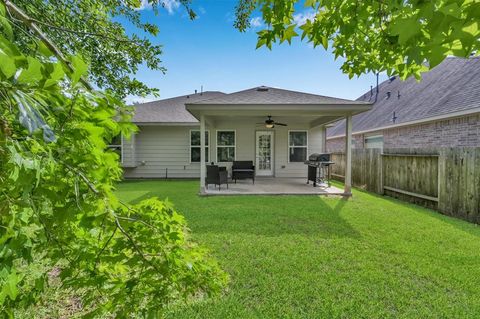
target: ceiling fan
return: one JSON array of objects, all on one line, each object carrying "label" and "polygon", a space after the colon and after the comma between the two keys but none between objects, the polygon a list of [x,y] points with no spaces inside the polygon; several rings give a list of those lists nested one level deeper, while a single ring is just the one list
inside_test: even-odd
[{"label": "ceiling fan", "polygon": [[276,122],[273,119],[272,121],[272,116],[268,115],[267,118],[264,123],[255,123],[258,125],[265,125],[266,128],[273,128],[276,126],[274,125],[283,126],[287,126],[287,124]]}]

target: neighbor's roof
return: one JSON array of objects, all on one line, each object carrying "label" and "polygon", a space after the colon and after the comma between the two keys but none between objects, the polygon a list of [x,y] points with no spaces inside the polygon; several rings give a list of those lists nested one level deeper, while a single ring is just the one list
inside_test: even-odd
[{"label": "neighbor's roof", "polygon": [[196,102],[206,99],[210,99],[224,95],[225,93],[214,91],[208,91],[206,92],[182,96],[135,105],[132,106],[135,108],[133,122],[138,124],[145,123],[198,123],[197,119],[191,115],[192,114],[185,109],[185,103]]},{"label": "neighbor's roof", "polygon": [[[380,84],[378,97],[371,110],[354,116],[352,123],[354,132],[368,131],[387,126],[431,118],[455,112],[465,111],[480,107],[480,57],[474,57],[467,59],[450,57],[428,72],[423,74],[420,83],[412,77],[404,81],[397,78],[392,78]],[[336,126],[328,129],[328,136],[340,136],[345,135],[345,120],[341,120]],[[375,88],[372,95],[369,91],[360,97],[357,101],[375,102]],[[393,117],[394,111],[396,119],[394,124]]]},{"label": "neighbor's roof", "polygon": [[263,86],[253,88],[220,96],[215,98],[196,102],[188,102],[188,104],[201,105],[290,105],[315,105],[320,104],[325,105],[340,104],[344,105],[359,104],[371,104],[367,101],[355,101],[319,95],[301,92],[287,90]]}]

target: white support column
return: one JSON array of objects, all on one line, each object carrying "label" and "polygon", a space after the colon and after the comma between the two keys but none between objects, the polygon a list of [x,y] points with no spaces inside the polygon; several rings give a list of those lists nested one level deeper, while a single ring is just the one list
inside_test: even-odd
[{"label": "white support column", "polygon": [[205,190],[206,168],[205,147],[206,147],[205,142],[205,116],[201,114],[200,119],[200,146],[201,150],[200,159],[200,191],[202,194]]},{"label": "white support column", "polygon": [[346,118],[345,151],[345,163],[346,161],[345,170],[345,177],[344,192],[347,196],[351,194],[352,180],[352,116],[348,115]]},{"label": "white support column", "polygon": [[327,129],[325,125],[323,125],[322,130],[322,153],[327,153],[327,141],[326,143],[327,137]]}]

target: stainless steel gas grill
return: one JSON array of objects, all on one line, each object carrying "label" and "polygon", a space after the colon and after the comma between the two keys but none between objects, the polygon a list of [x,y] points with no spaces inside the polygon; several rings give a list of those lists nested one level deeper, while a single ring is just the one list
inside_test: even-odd
[{"label": "stainless steel gas grill", "polygon": [[319,153],[312,153],[309,157],[305,163],[308,167],[308,172],[307,185],[312,180],[314,188],[318,185],[322,187],[330,187],[330,166],[334,164],[331,160],[331,154],[327,153],[317,154]]}]

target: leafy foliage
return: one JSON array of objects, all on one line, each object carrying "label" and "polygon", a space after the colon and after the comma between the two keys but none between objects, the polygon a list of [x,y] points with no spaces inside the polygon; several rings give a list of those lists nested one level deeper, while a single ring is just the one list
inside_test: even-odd
[{"label": "leafy foliage", "polygon": [[[155,36],[159,33],[158,27],[152,23],[142,21],[140,7],[149,5],[156,15],[165,5],[165,0],[151,0],[147,1],[133,0],[82,0],[78,1],[64,0],[16,0],[15,4],[30,16],[52,41],[58,45],[61,51],[82,56],[90,65],[89,79],[101,89],[108,89],[120,97],[124,97],[129,94],[134,95],[157,94],[159,90],[149,87],[134,77],[140,65],[144,65],[153,70],[166,71],[161,63],[160,56],[162,52],[162,47],[153,43],[146,37],[140,37],[135,34],[127,34],[125,28],[117,21],[126,21],[144,33]],[[14,20],[13,28],[7,27],[15,36],[17,42],[24,52],[37,50],[38,48],[24,25]],[[190,0],[179,0],[186,10],[191,19],[195,19],[195,14],[190,7]]]},{"label": "leafy foliage", "polygon": [[[386,1],[332,0],[240,0],[237,10],[235,26],[243,32],[249,27],[250,16],[258,9],[261,13],[267,28],[258,32],[258,47],[264,46],[271,48],[273,43],[286,41],[290,43],[291,39],[298,36],[312,43],[315,47],[321,45],[327,50],[330,46],[336,58],[341,57],[346,58],[341,69],[351,77],[372,71],[376,72],[385,71],[389,74],[397,74],[404,78],[413,75],[419,78],[420,72],[426,70],[425,61],[430,68],[439,64],[449,55],[468,57],[472,54],[480,54],[480,2],[473,0],[428,0]],[[303,9],[299,9],[301,3],[305,4]],[[303,15],[304,19],[298,19]]]},{"label": "leafy foliage", "polygon": [[107,148],[109,141],[119,134],[127,136],[136,129],[129,121],[130,115],[128,108],[113,94],[85,90],[78,81],[88,72],[88,67],[79,56],[68,58],[74,67],[73,73],[46,49],[23,52],[15,43],[14,33],[9,32],[8,21],[4,5],[0,2],[0,17],[4,26],[0,35],[0,313],[13,317],[13,310],[35,303],[48,283],[46,272],[30,271],[39,262],[61,269],[60,277],[65,287],[86,290],[86,298],[82,300],[91,315],[110,313],[118,317],[127,317],[133,314],[153,318],[159,316],[167,305],[188,298],[218,293],[226,283],[226,275],[204,249],[192,242],[184,218],[178,214],[170,203],[151,198],[132,206],[122,203],[114,194],[114,185],[122,176],[117,154]]}]

